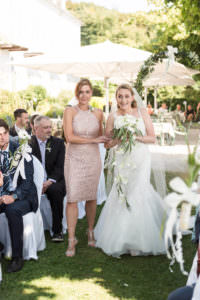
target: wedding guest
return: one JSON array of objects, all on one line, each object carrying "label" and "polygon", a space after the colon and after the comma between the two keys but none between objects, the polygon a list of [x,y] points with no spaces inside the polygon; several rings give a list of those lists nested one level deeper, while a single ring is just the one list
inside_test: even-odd
[{"label": "wedding guest", "polygon": [[9,133],[12,137],[18,136],[18,132],[21,130],[26,130],[30,135],[30,130],[27,130],[28,125],[29,123],[29,119],[28,112],[24,109],[16,109],[14,112],[15,123],[13,127],[10,128]]},{"label": "wedding guest", "polygon": [[182,105],[178,104],[176,106],[176,110],[174,110],[178,113],[182,113],[181,106]]},{"label": "wedding guest", "polygon": [[179,119],[176,121],[184,122],[185,120],[184,112],[181,110],[181,106],[182,105],[178,104],[176,105],[176,109],[173,113],[173,114],[176,119]]},{"label": "wedding guest", "polygon": [[192,300],[193,293],[194,291],[195,285],[191,286],[185,286],[177,289],[171,293],[169,295],[167,299],[168,300]]},{"label": "wedding guest", "polygon": [[149,115],[153,115],[154,111],[151,104],[149,103],[147,106],[147,111]]},{"label": "wedding guest", "polygon": [[75,255],[75,248],[77,241],[75,237],[75,233],[78,214],[78,210],[77,203],[80,201],[86,201],[86,212],[88,224],[88,245],[94,247],[95,247],[95,243],[93,231],[96,213],[96,199],[97,191],[101,170],[101,162],[98,144],[103,143],[108,140],[102,134],[102,128],[103,114],[101,110],[97,109],[91,109],[89,104],[92,94],[92,86],[89,80],[83,79],[78,82],[75,91],[75,95],[78,100],[78,105],[71,107],[67,107],[64,112],[63,124],[65,137],[67,142],[65,162],[65,176],[67,192],[67,206],[66,210],[68,229],[68,247],[66,252],[66,256],[71,257]]},{"label": "wedding guest", "polygon": [[186,121],[190,121],[189,122],[194,120],[195,116],[195,112],[191,105],[189,104],[187,107],[187,109],[185,113],[185,114]]},{"label": "wedding guest", "polygon": [[196,111],[196,115],[195,120],[196,122],[200,122],[200,101],[197,105]]},{"label": "wedding guest", "polygon": [[31,116],[30,120],[31,134],[34,135],[35,135],[34,122],[35,118],[40,115],[36,114],[35,114]]},{"label": "wedding guest", "polygon": [[161,107],[157,110],[161,113],[167,113],[168,111],[166,103],[164,101],[164,103],[162,103]]},{"label": "wedding guest", "polygon": [[[31,159],[30,161],[24,160],[25,174],[25,179],[19,175],[17,182],[17,187],[14,191],[12,181],[14,174],[8,176],[4,176],[3,181],[3,185],[0,191],[0,213],[5,213],[8,220],[8,224],[10,233],[12,250],[12,260],[9,265],[7,270],[9,273],[18,271],[22,269],[23,265],[23,215],[24,215],[30,212],[36,212],[38,205],[38,201],[37,190],[33,180],[34,169],[33,168],[33,162]],[[9,128],[7,124],[4,120],[0,119],[0,146],[1,150],[0,155],[0,169],[3,174],[7,174],[10,167],[11,160],[10,159],[10,155],[14,153],[19,145],[11,141],[9,143]]]},{"label": "wedding guest", "polygon": [[52,240],[54,242],[60,242],[64,241],[63,236],[62,229],[63,207],[63,203],[64,197],[66,193],[65,187],[64,172],[64,164],[65,148],[63,140],[52,136],[52,123],[49,117],[43,116],[37,116],[34,121],[34,125],[35,135],[31,136],[30,145],[32,148],[32,154],[36,156],[39,159],[43,166],[45,175],[44,180],[42,193],[46,194],[51,206],[53,223],[52,228],[53,233]]},{"label": "wedding guest", "polygon": [[[0,193],[3,185],[3,175],[1,171],[0,172]],[[1,260],[1,253],[4,248],[4,246],[0,241],[0,262]]]}]

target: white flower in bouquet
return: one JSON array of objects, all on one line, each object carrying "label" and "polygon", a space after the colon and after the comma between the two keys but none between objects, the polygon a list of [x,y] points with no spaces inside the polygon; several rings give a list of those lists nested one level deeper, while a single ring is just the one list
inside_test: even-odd
[{"label": "white flower in bouquet", "polygon": [[136,141],[136,136],[141,136],[142,134],[137,125],[138,121],[138,120],[133,118],[133,116],[129,115],[125,115],[123,116],[119,116],[115,119],[114,124],[113,135],[113,139],[118,139],[120,142],[120,146],[124,153],[129,152],[132,150],[132,146],[135,145]]}]

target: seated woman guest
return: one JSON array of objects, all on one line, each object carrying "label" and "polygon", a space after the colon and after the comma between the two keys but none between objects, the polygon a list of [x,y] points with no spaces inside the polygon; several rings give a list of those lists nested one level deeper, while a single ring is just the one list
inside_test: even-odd
[{"label": "seated woman guest", "polygon": [[103,114],[101,110],[92,108],[88,105],[92,95],[92,86],[89,80],[83,79],[78,82],[75,91],[75,95],[78,100],[78,105],[71,107],[67,107],[64,112],[63,124],[65,137],[67,143],[65,163],[65,175],[67,194],[67,206],[66,210],[68,229],[68,247],[66,252],[66,256],[71,257],[75,255],[75,247],[77,243],[75,236],[75,232],[78,214],[77,202],[82,201],[86,201],[86,212],[88,224],[88,245],[94,247],[95,243],[93,229],[96,213],[96,199],[97,191],[101,170],[101,162],[98,144],[106,142],[109,138],[102,136],[102,128]]}]

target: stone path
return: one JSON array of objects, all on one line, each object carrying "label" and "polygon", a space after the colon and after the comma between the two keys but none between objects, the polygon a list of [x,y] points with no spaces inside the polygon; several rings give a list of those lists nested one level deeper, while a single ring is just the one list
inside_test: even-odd
[{"label": "stone path", "polygon": [[[158,160],[160,160],[164,163],[166,171],[175,172],[186,172],[187,170],[187,161],[188,149],[186,145],[185,138],[183,135],[176,135],[174,145],[170,146],[165,145],[167,146],[150,145],[149,147],[152,154],[152,164],[157,163]],[[200,131],[199,129],[190,129],[189,132],[189,141],[191,146],[191,150],[196,145]]]}]

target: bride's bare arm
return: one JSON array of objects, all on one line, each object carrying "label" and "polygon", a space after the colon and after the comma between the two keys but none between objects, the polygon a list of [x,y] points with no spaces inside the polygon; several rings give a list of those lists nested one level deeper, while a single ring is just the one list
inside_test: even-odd
[{"label": "bride's bare arm", "polygon": [[100,136],[96,138],[92,139],[93,138],[86,138],[74,135],[72,125],[73,119],[76,113],[73,107],[67,107],[64,112],[63,120],[63,124],[64,134],[67,142],[70,143],[79,144],[98,143],[104,143],[106,140],[104,136]]},{"label": "bride's bare arm", "polygon": [[142,115],[146,130],[146,134],[145,136],[137,137],[136,138],[137,141],[144,143],[155,143],[156,139],[154,130],[152,122],[150,117],[145,108],[141,108],[140,110]]},{"label": "bride's bare arm", "polygon": [[105,148],[111,148],[118,144],[120,142],[117,139],[113,140],[112,138],[111,140],[113,132],[112,134],[112,132],[114,127],[114,115],[111,113],[108,118],[107,120],[105,133],[106,137],[110,138],[110,139],[109,141],[104,144]]}]

